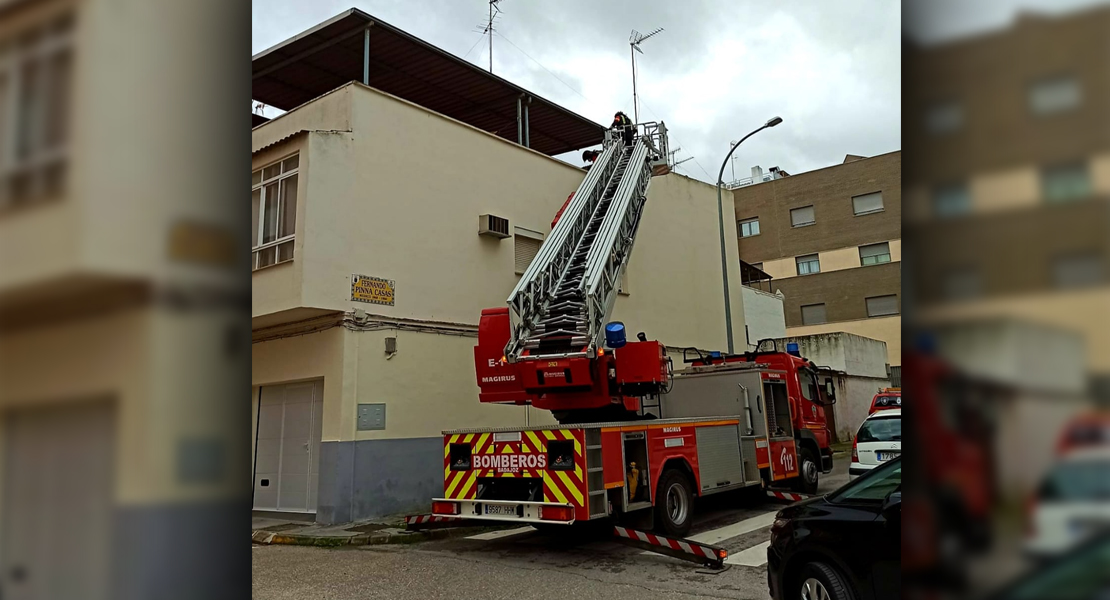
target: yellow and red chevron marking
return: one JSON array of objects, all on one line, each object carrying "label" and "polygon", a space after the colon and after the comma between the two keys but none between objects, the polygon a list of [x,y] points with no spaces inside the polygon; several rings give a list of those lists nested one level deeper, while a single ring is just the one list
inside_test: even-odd
[{"label": "yellow and red chevron marking", "polygon": [[479,434],[459,434],[444,436],[444,497],[452,499],[474,499],[477,488],[476,483],[478,475],[477,470],[452,471],[450,461],[450,444],[468,443],[472,444],[472,454],[483,452],[488,448],[492,449],[492,434],[487,433]]},{"label": "yellow and red chevron marking", "polygon": [[583,434],[582,430],[565,430],[546,430],[534,432],[525,432],[526,436],[542,443],[545,450],[548,441],[569,440],[574,441],[574,470],[555,470],[552,464],[548,464],[548,468],[544,472],[544,501],[570,504],[576,507],[576,514],[585,507],[587,495],[585,472],[585,462]]},{"label": "yellow and red chevron marking", "polygon": [[[489,445],[480,453],[487,454],[533,454],[545,456],[546,449],[541,440],[529,436],[529,432],[521,432],[521,441],[495,442]],[[519,473],[505,472],[498,472],[492,469],[480,471],[479,476],[484,477],[499,477],[503,478],[522,477],[543,477],[543,468],[522,468]]]}]

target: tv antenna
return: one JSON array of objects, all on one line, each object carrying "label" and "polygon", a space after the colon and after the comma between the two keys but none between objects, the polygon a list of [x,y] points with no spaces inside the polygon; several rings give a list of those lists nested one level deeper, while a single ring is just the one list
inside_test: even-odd
[{"label": "tv antenna", "polygon": [[495,29],[495,19],[502,13],[498,5],[502,0],[489,0],[489,17],[483,32],[489,36],[489,72],[493,74],[493,33]]},{"label": "tv antenna", "polygon": [[664,28],[659,28],[646,34],[642,34],[635,30],[632,30],[630,38],[630,51],[632,62],[633,92],[634,112],[634,123],[639,124],[638,109],[638,102],[636,86],[636,67],[635,52],[643,53],[639,45],[644,41],[662,32]]}]

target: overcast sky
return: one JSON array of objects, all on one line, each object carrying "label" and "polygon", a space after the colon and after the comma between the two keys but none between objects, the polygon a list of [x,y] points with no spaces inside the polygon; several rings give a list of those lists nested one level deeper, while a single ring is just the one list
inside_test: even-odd
[{"label": "overcast sky", "polygon": [[[730,144],[777,114],[785,123],[756,135],[737,150],[736,174],[746,177],[752,165],[778,166],[793,174],[841,162],[845,154],[875,155],[900,149],[900,8],[891,0],[796,0],[792,3],[716,1],[675,1],[503,0],[493,48],[494,73],[606,126],[617,109],[633,115],[631,71],[628,40],[631,29],[647,32],[662,26],[666,31],[643,43],[644,55],[637,55],[641,121],[664,120],[671,132],[671,148],[682,147],[676,158],[696,157],[678,167],[682,173],[713,182]],[[414,0],[256,0],[253,5],[252,52],[258,52],[354,6],[473,63],[488,67],[488,41],[477,31],[488,15],[487,0],[418,1]]]},{"label": "overcast sky", "polygon": [[[645,33],[661,26],[666,30],[643,44],[644,55],[637,55],[641,121],[664,120],[671,132],[671,148],[682,147],[675,159],[696,158],[679,166],[681,172],[712,183],[732,142],[778,114],[785,122],[750,139],[736,153],[736,177],[748,177],[752,164],[798,173],[840,163],[846,153],[871,156],[901,149],[901,4],[890,0],[795,0],[789,3],[694,0],[685,1],[501,0],[493,51],[494,73],[598,122],[608,124],[617,109],[633,115],[631,72],[628,39],[632,28]],[[257,53],[353,6],[485,68],[489,65],[488,39],[479,32],[488,15],[488,0],[315,0],[256,0],[253,5],[252,48]],[[906,32],[921,40],[930,41],[1005,24],[1019,2],[1012,0],[967,3],[962,0],[906,0],[907,12],[915,18]],[[1083,0],[1029,0],[1019,4],[1055,7],[1091,3]],[[732,179],[732,164],[725,168],[725,181]],[[929,7],[945,6],[945,17]],[[563,157],[580,165],[578,156]]]}]

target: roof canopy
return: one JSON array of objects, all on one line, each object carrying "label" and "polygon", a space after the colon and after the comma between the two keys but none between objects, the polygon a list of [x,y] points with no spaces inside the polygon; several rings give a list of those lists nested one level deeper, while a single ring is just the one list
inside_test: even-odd
[{"label": "roof canopy", "polygon": [[368,85],[514,142],[518,141],[518,97],[527,104],[528,140],[531,148],[550,156],[602,143],[604,127],[536,95],[353,7],[337,16],[254,56],[252,60],[252,99],[283,110],[290,110],[351,81],[363,81],[365,31],[370,30]]}]

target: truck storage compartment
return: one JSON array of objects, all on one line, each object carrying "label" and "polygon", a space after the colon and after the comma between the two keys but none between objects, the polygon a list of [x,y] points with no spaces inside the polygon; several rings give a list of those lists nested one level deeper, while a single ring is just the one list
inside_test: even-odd
[{"label": "truck storage compartment", "polygon": [[651,492],[649,488],[647,441],[645,432],[624,432],[623,437],[625,465],[626,497],[628,505],[625,510],[634,510],[639,502],[650,502]]}]

